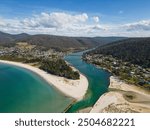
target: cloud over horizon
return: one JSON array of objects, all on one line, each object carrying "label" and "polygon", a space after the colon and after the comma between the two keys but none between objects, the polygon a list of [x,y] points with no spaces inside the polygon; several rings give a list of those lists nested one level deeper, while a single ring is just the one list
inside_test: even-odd
[{"label": "cloud over horizon", "polygon": [[150,20],[142,20],[134,23],[130,23],[125,25],[127,27],[127,31],[136,31],[140,30],[145,31],[150,31]]},{"label": "cloud over horizon", "polygon": [[117,25],[107,24],[101,24],[101,20],[99,16],[93,15],[92,16],[86,13],[78,13],[74,14],[67,12],[53,12],[49,13],[45,12],[42,12],[42,13],[34,15],[21,19],[18,18],[8,19],[0,17],[0,31],[2,31],[10,33],[21,33],[40,34],[38,33],[45,34],[61,35],[70,36],[149,36],[150,34],[150,20],[143,20],[138,22],[128,23],[127,23],[123,25],[115,24]]}]

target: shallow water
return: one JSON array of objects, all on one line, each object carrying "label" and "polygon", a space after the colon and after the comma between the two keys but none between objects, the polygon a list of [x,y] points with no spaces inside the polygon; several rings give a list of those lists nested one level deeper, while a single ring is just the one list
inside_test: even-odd
[{"label": "shallow water", "polygon": [[4,112],[8,113],[15,112],[42,112],[63,112],[68,106],[72,101],[72,99],[66,97],[57,90],[52,86],[51,86],[44,80],[41,77],[34,73],[28,70],[18,67],[12,65],[4,64],[0,63],[0,112]]},{"label": "shallow water", "polygon": [[[70,98],[66,97],[52,86],[50,85],[38,75],[30,71],[23,68],[14,66],[12,65],[4,64],[0,63],[0,112],[54,112],[64,112],[65,109],[71,104],[73,100]],[[70,63],[82,73],[86,76],[89,82],[88,90],[83,100],[79,101],[72,105],[70,109],[66,112],[75,112],[81,109],[88,107],[93,106],[95,103],[103,93],[107,92],[108,89],[110,73],[102,69],[100,69],[93,65],[85,62],[81,59],[83,52],[77,52],[79,53],[74,53],[65,57],[65,60],[69,62]]]}]

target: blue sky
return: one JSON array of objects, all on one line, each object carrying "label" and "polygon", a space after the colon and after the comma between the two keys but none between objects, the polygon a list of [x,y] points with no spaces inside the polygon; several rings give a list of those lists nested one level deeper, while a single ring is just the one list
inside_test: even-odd
[{"label": "blue sky", "polygon": [[[150,33],[150,14],[149,16],[150,8],[150,0],[0,0],[0,30],[3,31],[13,33],[19,33],[23,32],[32,33],[44,33],[60,35],[70,35],[74,36],[78,35],[97,36],[102,35],[106,36],[108,35],[141,36],[148,36]],[[76,34],[76,31],[80,31],[81,33]],[[20,27],[24,25],[24,28]],[[45,29],[47,31],[41,31]],[[39,19],[42,18],[42,20]]]}]

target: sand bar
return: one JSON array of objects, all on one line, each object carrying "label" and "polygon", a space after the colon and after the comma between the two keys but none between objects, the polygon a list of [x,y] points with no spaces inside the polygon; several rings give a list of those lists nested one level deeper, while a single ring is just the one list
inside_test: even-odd
[{"label": "sand bar", "polygon": [[73,80],[67,79],[63,77],[56,76],[51,74],[49,74],[46,72],[40,69],[27,64],[16,62],[0,60],[0,63],[10,64],[13,65],[24,68],[33,72],[39,75],[40,76],[45,80],[51,85],[52,85],[61,92],[66,95],[66,96],[71,97],[77,100],[81,100],[84,96],[88,88],[88,81],[87,79],[84,75],[80,73],[80,79],[78,80]]},{"label": "sand bar", "polygon": [[127,84],[127,83],[120,80],[116,77],[112,76],[110,78],[110,83],[109,88],[113,89],[113,90],[102,95],[93,107],[91,111],[89,112],[94,113],[96,113],[101,112],[99,113],[114,112],[127,113],[127,112],[131,113],[132,112],[139,112],[141,113],[150,112],[150,96],[149,92],[142,89],[134,85]]}]

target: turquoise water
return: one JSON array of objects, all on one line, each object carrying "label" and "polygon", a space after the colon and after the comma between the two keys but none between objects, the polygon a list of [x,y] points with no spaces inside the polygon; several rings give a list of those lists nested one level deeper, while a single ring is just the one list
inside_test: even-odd
[{"label": "turquoise water", "polygon": [[80,109],[88,107],[93,106],[98,99],[103,93],[107,92],[109,84],[109,81],[110,73],[102,69],[99,69],[95,66],[91,64],[89,64],[85,62],[81,59],[83,52],[78,52],[80,53],[76,53],[66,56],[65,59],[66,60],[70,63],[82,73],[88,78],[89,83],[89,87],[87,92],[83,100],[80,101],[74,104],[67,112],[75,112]]},{"label": "turquoise water", "polygon": [[[33,113],[40,112],[62,112],[72,103],[72,99],[65,96],[53,87],[51,86],[39,76],[32,72],[28,70],[18,67],[6,64],[1,64],[0,62],[0,112],[10,112],[8,113],[15,112],[35,112]],[[110,74],[106,71],[105,70],[96,68],[94,65],[86,63],[87,62],[82,61],[81,57],[83,53],[84,52],[78,52],[80,53],[76,53],[66,56],[65,59],[75,67],[88,78],[89,83],[88,90],[83,100],[79,101],[72,105],[70,109],[66,112],[75,112],[80,109],[88,107],[93,106],[100,96],[108,90],[109,80]]]},{"label": "turquoise water", "polygon": [[72,99],[66,97],[58,91],[56,90],[46,82],[40,77],[34,73],[28,70],[18,67],[6,64],[1,64],[0,62],[0,112],[10,113],[17,112],[44,112],[63,112],[68,106],[72,101]]}]

